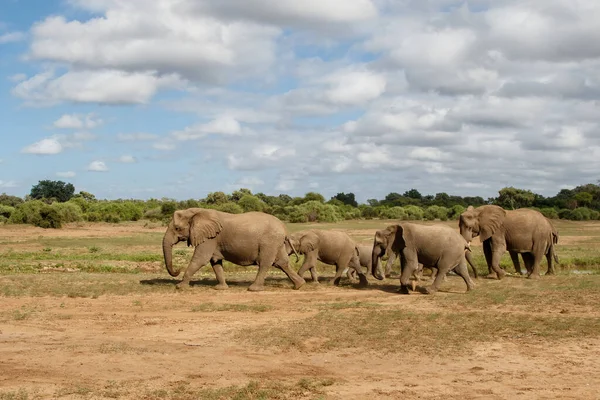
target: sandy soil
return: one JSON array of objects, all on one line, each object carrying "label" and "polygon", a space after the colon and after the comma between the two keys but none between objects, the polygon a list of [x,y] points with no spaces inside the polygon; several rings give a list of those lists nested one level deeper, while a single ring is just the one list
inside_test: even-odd
[{"label": "sandy soil", "polygon": [[[110,380],[146,388],[165,387],[184,380],[197,387],[219,387],[235,384],[244,385],[251,379],[297,380],[301,378],[332,378],[336,383],[326,388],[329,399],[395,398],[538,398],[597,399],[600,386],[600,342],[596,340],[567,341],[549,346],[542,341],[523,344],[503,340],[474,348],[474,353],[467,356],[456,354],[451,357],[424,357],[407,352],[388,355],[351,349],[344,351],[312,352],[307,338],[308,351],[284,352],[254,348],[231,340],[231,334],[240,328],[267,323],[275,324],[309,316],[302,308],[305,301],[330,301],[341,298],[345,301],[386,301],[387,296],[409,308],[415,303],[392,293],[350,292],[328,287],[308,292],[283,291],[255,293],[219,291],[189,292],[161,295],[103,296],[97,299],[45,298],[2,298],[2,309],[35,309],[29,318],[0,325],[0,389],[15,390],[23,387],[48,398],[66,387],[104,387]],[[190,312],[192,306],[206,302],[246,303],[250,300],[273,306],[273,310],[261,313],[229,312]]]}]

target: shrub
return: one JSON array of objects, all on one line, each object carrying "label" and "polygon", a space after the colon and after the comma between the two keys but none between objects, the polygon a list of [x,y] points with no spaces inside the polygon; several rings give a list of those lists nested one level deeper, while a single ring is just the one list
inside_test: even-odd
[{"label": "shrub", "polygon": [[544,208],[540,209],[540,211],[546,218],[553,219],[557,219],[559,218],[559,214],[556,210],[555,208],[547,207],[549,208]]},{"label": "shrub", "polygon": [[80,207],[75,203],[68,202],[64,203],[54,203],[50,206],[57,211],[60,216],[61,222],[66,223],[77,222],[83,220],[83,213]]},{"label": "shrub", "polygon": [[261,211],[265,208],[266,204],[256,196],[249,194],[245,194],[239,199],[237,204],[241,207],[244,212],[255,211]]},{"label": "shrub", "polygon": [[376,218],[379,216],[377,211],[374,207],[366,205],[359,205],[359,210],[361,213],[361,217],[367,219],[371,219]]},{"label": "shrub", "polygon": [[424,215],[424,213],[423,209],[417,206],[413,205],[409,205],[404,208],[407,214],[407,219],[410,220],[422,220]]},{"label": "shrub", "polygon": [[466,211],[466,208],[461,205],[453,205],[448,212],[448,218],[453,219],[458,219],[461,214]]},{"label": "shrub", "polygon": [[99,222],[103,220],[102,215],[98,212],[90,212],[86,214],[85,215],[85,219],[89,222]]},{"label": "shrub", "polygon": [[14,211],[11,215],[9,219],[9,223],[22,224],[30,224],[35,225],[35,222],[40,219],[40,210],[47,205],[39,200],[34,200],[32,201],[24,202],[16,207]]},{"label": "shrub", "polygon": [[399,206],[393,206],[395,207],[385,208],[381,211],[380,216],[381,218],[390,219],[395,219],[402,220],[407,219],[408,215],[404,208]]},{"label": "shrub", "polygon": [[342,220],[338,207],[328,204],[324,204],[317,200],[312,200],[302,204],[297,207],[301,210],[307,218],[308,222],[318,221],[321,222],[338,222]]},{"label": "shrub", "polygon": [[50,228],[58,229],[62,227],[61,216],[57,209],[51,206],[45,206],[39,210],[39,218],[37,218],[33,221],[35,226],[47,229]]},{"label": "shrub", "polygon": [[287,220],[292,223],[303,223],[308,222],[308,217],[303,210],[300,209],[299,206],[291,206],[286,208],[288,209]]},{"label": "shrub", "polygon": [[6,219],[9,219],[15,210],[15,208],[13,207],[0,204],[0,216]]},{"label": "shrub", "polygon": [[434,205],[429,207],[425,210],[423,215],[426,220],[434,220],[438,219],[444,221],[448,220],[448,216],[449,210],[445,207]]},{"label": "shrub", "polygon": [[162,213],[161,207],[156,207],[145,211],[144,215],[143,216],[144,219],[148,219],[154,222],[160,221],[164,217]]},{"label": "shrub", "polygon": [[233,214],[239,214],[243,213],[243,209],[237,204],[233,202],[226,202],[216,207],[217,210]]},{"label": "shrub", "polygon": [[161,206],[161,213],[165,216],[172,216],[173,214],[177,209],[177,203],[173,201],[167,201],[169,202],[164,202]]}]

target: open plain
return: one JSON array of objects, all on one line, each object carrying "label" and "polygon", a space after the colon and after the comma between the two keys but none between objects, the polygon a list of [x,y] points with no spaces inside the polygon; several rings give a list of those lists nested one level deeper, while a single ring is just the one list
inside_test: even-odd
[{"label": "open plain", "polygon": [[[560,233],[558,274],[531,281],[515,274],[507,253],[501,265],[511,274],[501,281],[479,278],[475,290],[466,294],[463,280],[450,273],[440,292],[430,296],[418,292],[405,295],[395,293],[400,283],[396,276],[380,282],[371,277],[369,287],[361,289],[344,277],[340,288],[328,285],[334,267],[319,265],[320,285],[309,282],[296,292],[282,272],[271,269],[264,292],[247,292],[258,268],[224,265],[230,289],[223,291],[213,290],[214,275],[209,265],[200,270],[187,290],[178,291],[163,265],[161,240],[165,227],[157,223],[73,224],[57,231],[12,224],[0,227],[0,399],[200,399],[354,399],[391,398],[448,399],[597,399],[600,388],[600,222],[553,221]],[[394,222],[373,220],[326,224],[288,224],[290,232],[309,227],[345,230],[358,242],[371,243],[374,231]],[[173,249],[177,267],[186,266],[193,250],[180,243]],[[472,246],[481,276],[487,272],[478,240]],[[456,221],[444,222],[458,229]],[[545,259],[540,270],[546,271]]]}]

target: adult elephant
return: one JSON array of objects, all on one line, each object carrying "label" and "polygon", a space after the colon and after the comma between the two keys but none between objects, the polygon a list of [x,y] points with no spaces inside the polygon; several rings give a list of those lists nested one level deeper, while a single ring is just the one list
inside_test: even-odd
[{"label": "adult elephant", "polygon": [[550,273],[554,272],[551,261],[553,256],[555,242],[559,238],[552,235],[555,230],[549,220],[536,210],[527,209],[507,210],[495,205],[487,205],[476,208],[470,206],[459,216],[459,226],[461,235],[469,242],[478,235],[482,243],[489,274],[487,277],[501,279],[506,273],[500,267],[500,260],[505,251],[509,251],[515,267],[519,269],[517,254],[521,254],[528,272],[528,278],[539,278],[539,265],[542,259],[546,255],[549,262],[548,269]]},{"label": "adult elephant", "polygon": [[373,275],[378,280],[384,279],[379,267],[378,261],[384,254],[392,241],[391,250],[400,254],[401,266],[400,293],[409,294],[409,285],[411,276],[417,272],[420,264],[438,269],[437,274],[431,286],[426,289],[427,293],[433,293],[437,291],[445,276],[450,270],[454,270],[465,282],[467,286],[467,291],[472,290],[475,286],[469,275],[464,251],[468,249],[468,244],[462,236],[452,228],[446,225],[424,225],[406,222],[388,226],[388,227],[375,233],[372,255]]},{"label": "adult elephant", "polygon": [[163,251],[167,272],[175,278],[182,272],[173,268],[172,257],[172,247],[183,240],[195,248],[193,255],[181,282],[177,284],[177,289],[189,284],[191,277],[203,266],[210,262],[218,281],[215,289],[227,289],[227,284],[224,278],[222,262],[226,260],[242,266],[258,265],[258,274],[248,290],[259,291],[264,289],[264,281],[269,267],[274,266],[285,272],[294,285],[294,289],[299,289],[306,281],[290,268],[286,244],[290,246],[289,239],[285,225],[276,217],[260,212],[249,212],[241,214],[232,214],[210,209],[196,208],[175,211],[163,238]]},{"label": "adult elephant", "polygon": [[[556,245],[558,244],[559,236],[558,232],[550,220],[547,219],[552,228],[552,241],[545,254],[547,262],[548,269],[547,270],[546,275],[554,275],[555,273],[554,263],[558,264],[559,260],[556,251]],[[516,273],[520,274],[521,276],[522,272],[519,261],[518,256],[519,253],[513,251],[509,251],[511,259],[515,268]],[[527,269],[526,255],[524,258],[522,253],[523,260]],[[527,272],[530,273],[529,269]]]},{"label": "adult elephant", "polygon": [[336,266],[336,273],[331,283],[338,286],[343,273],[347,268],[354,269],[358,275],[362,287],[368,285],[368,281],[360,265],[358,249],[354,241],[344,232],[329,230],[312,229],[297,232],[290,235],[290,246],[288,249],[288,254],[292,253],[292,246],[296,248],[299,253],[304,254],[304,261],[298,272],[299,276],[303,276],[306,271],[310,270],[313,282],[318,282],[318,276],[316,270],[316,265],[317,261]]}]

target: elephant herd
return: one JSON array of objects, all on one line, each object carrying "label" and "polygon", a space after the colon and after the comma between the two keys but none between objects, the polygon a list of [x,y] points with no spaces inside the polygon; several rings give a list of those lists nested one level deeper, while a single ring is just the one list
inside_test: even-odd
[{"label": "elephant herd", "polygon": [[[499,265],[501,256],[508,250],[517,272],[521,273],[518,254],[522,256],[529,278],[540,278],[539,264],[545,256],[547,260],[549,275],[554,273],[553,261],[558,262],[555,251],[558,240],[558,233],[550,221],[537,211],[529,209],[506,210],[492,204],[476,208],[470,207],[459,216],[460,233],[445,224],[424,225],[406,222],[390,225],[376,232],[372,246],[356,244],[346,233],[335,230],[309,229],[289,234],[283,222],[274,216],[260,212],[233,214],[210,209],[196,208],[175,211],[163,238],[163,251],[167,272],[175,278],[182,272],[173,268],[172,247],[183,240],[195,248],[192,258],[177,289],[189,285],[191,277],[203,266],[210,263],[218,281],[215,289],[224,289],[228,287],[224,277],[223,260],[242,266],[258,265],[258,274],[248,290],[259,291],[264,289],[264,281],[270,267],[275,266],[284,272],[294,285],[294,289],[299,289],[305,282],[302,276],[308,269],[314,282],[318,282],[317,261],[336,266],[336,272],[331,283],[338,285],[345,271],[351,280],[358,277],[361,287],[369,284],[366,274],[381,280],[390,276],[392,263],[399,256],[401,268],[399,292],[407,294],[415,289],[415,282],[412,278],[420,279],[424,266],[432,269],[433,283],[424,291],[428,294],[438,290],[447,273],[453,271],[464,280],[468,291],[475,286],[469,275],[467,263],[471,265],[476,279],[478,274],[470,256],[472,238],[480,236],[490,277],[501,279],[506,273]],[[293,253],[298,261],[298,253],[304,254],[304,261],[297,273],[290,267],[289,258]],[[389,259],[382,274],[381,258],[387,254]]]}]

